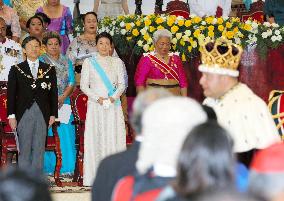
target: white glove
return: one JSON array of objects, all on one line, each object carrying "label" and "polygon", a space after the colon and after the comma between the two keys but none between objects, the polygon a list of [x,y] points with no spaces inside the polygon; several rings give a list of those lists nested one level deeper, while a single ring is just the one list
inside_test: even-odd
[{"label": "white glove", "polygon": [[111,101],[108,99],[104,100],[103,101],[103,107],[106,111],[107,108],[108,110],[111,104]]}]

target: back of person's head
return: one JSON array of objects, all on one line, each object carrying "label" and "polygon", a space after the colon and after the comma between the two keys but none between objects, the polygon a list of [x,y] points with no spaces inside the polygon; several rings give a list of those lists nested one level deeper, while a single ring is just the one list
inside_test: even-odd
[{"label": "back of person's head", "polygon": [[183,142],[188,132],[195,126],[206,121],[207,117],[200,104],[194,100],[186,97],[175,97],[164,98],[155,102],[149,106],[143,114],[142,119],[142,129],[143,141],[139,151],[138,160],[136,165],[140,173],[144,173],[153,166],[161,165],[166,166],[175,170],[178,154],[181,148]]},{"label": "back of person's head", "polygon": [[218,189],[234,185],[234,180],[235,158],[232,149],[233,145],[233,141],[225,129],[220,126],[216,121],[210,121],[203,124],[196,126],[188,135],[185,140],[178,158],[177,175],[174,185],[175,190],[184,197],[188,197],[196,193],[199,193],[213,188]]},{"label": "back of person's head", "polygon": [[0,177],[0,201],[50,201],[52,200],[49,192],[48,185],[43,176],[34,172],[27,170],[22,170],[11,168],[3,171]]},{"label": "back of person's head", "polygon": [[44,13],[42,12],[38,12],[40,13],[36,13],[35,16],[38,16],[42,18],[43,22],[47,24],[48,26],[51,22],[51,19]]},{"label": "back of person's head", "polygon": [[142,128],[142,121],[141,123],[143,113],[149,105],[160,99],[165,98],[171,96],[173,96],[168,90],[164,89],[158,89],[152,88],[154,89],[148,89],[138,94],[138,95],[135,99],[133,105],[133,110],[131,114],[130,119],[131,124],[137,135],[141,134]]},{"label": "back of person's head", "polygon": [[250,170],[249,181],[249,191],[256,196],[265,199],[270,200],[275,198],[280,195],[284,195],[284,143],[279,143],[271,146],[256,153],[252,161]]}]

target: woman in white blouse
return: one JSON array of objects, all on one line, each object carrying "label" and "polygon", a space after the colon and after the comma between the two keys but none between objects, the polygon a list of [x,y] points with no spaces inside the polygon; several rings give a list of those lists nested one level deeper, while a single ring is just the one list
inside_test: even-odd
[{"label": "woman in white blouse", "polygon": [[84,137],[84,169],[83,182],[85,186],[91,186],[95,177],[97,168],[101,160],[107,156],[126,149],[126,134],[123,114],[120,101],[120,97],[125,90],[124,69],[122,60],[117,57],[109,56],[111,48],[112,40],[111,36],[108,33],[104,32],[96,36],[96,46],[99,52],[95,56],[85,59],[82,68],[80,85],[81,89],[88,97],[87,112]]}]

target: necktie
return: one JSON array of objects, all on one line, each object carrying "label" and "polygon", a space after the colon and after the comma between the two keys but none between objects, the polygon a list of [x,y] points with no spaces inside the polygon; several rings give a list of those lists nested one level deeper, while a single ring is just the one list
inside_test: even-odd
[{"label": "necktie", "polygon": [[36,64],[34,63],[32,63],[32,72],[33,78],[37,78],[37,73]]}]

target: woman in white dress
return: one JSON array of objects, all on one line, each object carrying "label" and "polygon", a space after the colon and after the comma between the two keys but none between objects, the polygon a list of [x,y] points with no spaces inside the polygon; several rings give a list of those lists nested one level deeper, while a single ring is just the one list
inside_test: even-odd
[{"label": "woman in white dress", "polygon": [[96,36],[96,46],[99,52],[95,56],[85,59],[82,68],[80,85],[81,89],[88,97],[87,113],[86,120],[84,138],[84,169],[83,182],[85,186],[91,186],[95,177],[97,168],[101,160],[107,156],[126,149],[126,134],[123,114],[120,102],[120,97],[124,91],[125,87],[123,64],[122,60],[117,57],[109,56],[111,48],[112,38],[108,33],[104,32]]},{"label": "woman in white dress", "polygon": [[188,1],[190,9],[190,14],[192,15],[196,15],[200,17],[211,16],[215,16],[217,11],[217,7],[223,8],[222,9],[222,17],[228,17],[231,11],[231,8],[232,0],[209,0],[211,1],[205,0],[190,0]]},{"label": "woman in white dress", "polygon": [[120,15],[125,15],[129,14],[129,10],[127,0],[94,0],[94,13],[95,11],[98,15],[98,19],[101,19],[107,16],[112,17],[116,17]]}]

